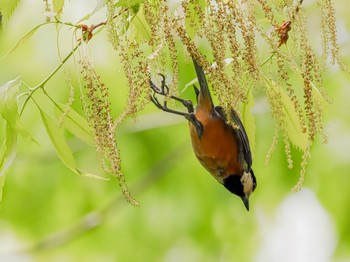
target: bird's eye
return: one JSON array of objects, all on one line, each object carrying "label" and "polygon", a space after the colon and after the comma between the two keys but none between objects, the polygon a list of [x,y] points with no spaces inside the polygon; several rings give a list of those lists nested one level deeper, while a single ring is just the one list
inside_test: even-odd
[{"label": "bird's eye", "polygon": [[253,182],[253,191],[254,191],[257,185],[256,182]]}]

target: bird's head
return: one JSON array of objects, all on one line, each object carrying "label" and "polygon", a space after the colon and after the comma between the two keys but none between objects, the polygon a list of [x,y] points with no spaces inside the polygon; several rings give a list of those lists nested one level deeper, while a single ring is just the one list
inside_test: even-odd
[{"label": "bird's head", "polygon": [[251,194],[255,189],[257,185],[256,179],[253,171],[252,169],[248,172],[244,171],[242,176],[239,176],[235,174],[231,175],[224,179],[223,184],[229,191],[238,196],[241,198],[247,210],[249,211],[249,198]]}]

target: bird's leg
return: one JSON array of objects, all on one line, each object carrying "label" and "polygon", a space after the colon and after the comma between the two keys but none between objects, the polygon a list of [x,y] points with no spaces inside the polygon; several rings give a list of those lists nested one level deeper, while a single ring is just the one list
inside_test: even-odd
[{"label": "bird's leg", "polygon": [[171,109],[167,107],[167,103],[165,100],[162,105],[162,103],[160,103],[155,94],[154,94],[150,96],[150,100],[160,109],[163,111],[167,112],[184,116],[186,118],[188,118],[190,114],[194,114],[192,113],[183,112]]},{"label": "bird's leg", "polygon": [[[160,74],[162,78],[161,85],[161,87],[160,88],[155,85],[151,80],[150,82],[150,86],[153,91],[154,91],[153,98],[154,99],[158,101],[155,97],[155,94],[157,94],[170,98],[179,102],[182,103],[183,106],[185,106],[189,114],[194,112],[194,108],[191,100],[188,100],[184,99],[171,95],[169,95],[169,88],[166,84],[164,75]],[[164,100],[164,106],[168,105],[167,104],[166,100],[165,102]],[[151,100],[154,104],[154,102],[151,97]],[[156,106],[160,107],[157,105],[156,105]]]},{"label": "bird's leg", "polygon": [[195,126],[197,133],[199,138],[201,138],[203,133],[203,126],[199,120],[198,120],[193,112],[189,113],[179,111],[168,108],[165,101],[162,105],[156,97],[154,93],[153,96],[150,97],[151,101],[160,109],[165,112],[171,113],[183,116],[190,122]]},{"label": "bird's leg", "polygon": [[[169,95],[169,89],[167,85],[165,83],[165,78],[162,74],[162,83],[160,88],[155,85],[151,80],[150,82],[150,86],[153,91],[154,91],[153,95],[150,96],[150,100],[160,109],[165,112],[167,112],[175,114],[184,116],[188,121],[192,123],[195,127],[199,138],[201,138],[203,133],[203,126],[199,120],[195,117],[193,105],[191,100],[188,100],[182,99],[172,95]],[[180,102],[187,108],[188,112],[183,112],[168,108],[166,99],[161,103],[156,96],[157,94],[173,99]]]}]

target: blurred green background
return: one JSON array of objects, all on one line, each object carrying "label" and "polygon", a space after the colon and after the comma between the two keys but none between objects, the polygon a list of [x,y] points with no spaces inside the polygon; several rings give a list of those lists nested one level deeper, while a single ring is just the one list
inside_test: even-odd
[{"label": "blurred green background", "polygon": [[[140,203],[140,207],[132,207],[122,198],[116,180],[104,181],[75,175],[60,162],[43,127],[38,109],[30,102],[22,117],[23,121],[40,145],[33,143],[30,139],[20,137],[16,159],[7,176],[0,211],[0,261],[350,261],[350,162],[349,75],[339,71],[337,67],[331,67],[324,75],[324,85],[334,102],[326,111],[326,127],[329,138],[328,144],[323,144],[318,138],[313,146],[303,190],[293,195],[290,190],[298,180],[301,156],[295,149],[292,153],[295,160],[294,169],[289,171],[281,140],[268,166],[264,164],[266,154],[272,141],[274,126],[265,97],[255,97],[255,106],[252,111],[256,119],[256,144],[253,167],[258,180],[258,188],[251,198],[251,210],[247,213],[240,199],[232,195],[214,180],[197,161],[192,151],[186,122],[180,118],[161,113],[151,104],[139,114],[138,121],[128,120],[116,132],[122,160],[122,168],[131,191]],[[13,53],[0,61],[0,85],[18,76],[29,85],[34,86],[50,73],[59,63],[57,48],[57,32],[54,24],[42,28],[29,40]],[[122,112],[127,96],[126,80],[118,57],[108,43],[105,33],[100,33],[88,45],[93,54],[94,65],[102,80],[110,89],[110,96],[114,116]],[[22,0],[9,22],[0,34],[0,56],[4,55],[23,35],[44,20],[44,5],[42,1]],[[348,14],[348,1],[342,0],[335,3],[339,36],[340,52],[346,64],[350,66],[350,20]],[[80,165],[94,173],[100,172],[93,150],[67,133],[68,140]],[[96,1],[69,1],[61,20],[75,22],[92,10]],[[62,69],[47,85],[47,92],[60,102],[66,103],[69,91],[64,81],[65,75]],[[72,31],[60,30],[59,46],[63,58],[72,48]],[[183,86],[195,77],[192,65],[179,61],[181,66],[179,87]],[[305,3],[311,21],[317,16],[316,3]],[[311,23],[310,33],[316,47],[319,43],[320,32]],[[72,58],[66,68],[75,79],[76,69]],[[88,22],[95,23],[103,20],[103,9]],[[5,122],[0,119],[0,142],[4,137]],[[189,98],[195,98],[190,87],[182,96]],[[73,107],[81,112],[81,105],[76,101]],[[40,100],[44,98],[37,94],[35,99]],[[21,96],[20,105],[25,100]],[[77,101],[80,95],[76,92]]]}]

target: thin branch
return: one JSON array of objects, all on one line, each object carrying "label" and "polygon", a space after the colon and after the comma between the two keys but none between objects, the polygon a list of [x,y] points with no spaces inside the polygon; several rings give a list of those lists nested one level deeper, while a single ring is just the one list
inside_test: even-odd
[{"label": "thin branch", "polygon": [[[75,52],[78,49],[82,42],[80,38],[77,44],[72,50],[61,62],[43,81],[34,87],[29,89],[31,90],[30,91],[24,103],[20,112],[20,115],[22,115],[25,107],[28,102],[36,91],[40,89],[44,88],[45,84],[58,72],[67,61]],[[90,36],[87,40],[90,40],[92,36],[92,32],[96,29],[102,26],[107,24],[108,20],[99,23],[95,25],[92,25],[89,27],[83,24],[79,25],[76,25],[69,22],[64,22],[60,21],[57,17],[55,17],[56,21],[54,22],[46,23],[48,24],[52,23],[56,24],[60,24],[74,27],[79,28],[81,28],[83,32],[88,32]],[[120,15],[120,12],[113,17],[113,19],[114,19]]]},{"label": "thin branch", "polygon": [[45,84],[54,76],[67,61],[74,53],[78,48],[81,44],[81,41],[78,42],[78,43],[73,49],[61,62],[43,81],[36,86],[30,89],[30,91],[24,103],[20,112],[20,115],[22,115],[25,107],[26,107],[26,105],[36,91],[41,88],[44,88]]}]

